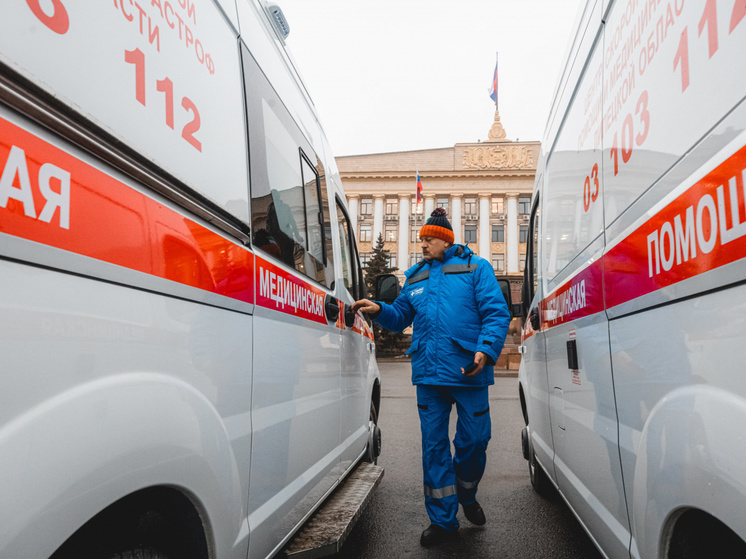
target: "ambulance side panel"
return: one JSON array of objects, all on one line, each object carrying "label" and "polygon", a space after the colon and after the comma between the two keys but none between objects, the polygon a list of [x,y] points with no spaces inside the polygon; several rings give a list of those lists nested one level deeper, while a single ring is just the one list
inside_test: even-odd
[{"label": "ambulance side panel", "polygon": [[[548,123],[545,172],[539,183],[542,218],[541,270],[537,295],[545,343],[549,404],[528,397],[529,432],[541,462],[600,549],[609,557],[664,557],[678,542],[680,525],[695,512],[713,520],[709,524],[686,523],[689,538],[711,538],[713,546],[731,533],[746,540],[743,504],[746,497],[746,466],[740,426],[746,419],[746,383],[735,373],[746,358],[743,292],[746,262],[746,75],[739,70],[746,42],[746,11],[740,2],[590,2],[585,8]],[[520,373],[522,388],[529,385],[541,351],[529,345],[535,334],[523,341],[527,352]],[[552,448],[544,449],[535,443],[549,440],[533,407],[543,404],[551,417]],[[601,29],[593,49],[582,50],[590,30]],[[577,370],[571,366],[570,345],[577,350]],[[554,453],[553,469],[542,461]]]},{"label": "ambulance side panel", "polygon": [[[746,75],[741,70],[746,37],[743,7],[738,2],[692,2],[640,3],[627,8],[622,2],[613,4],[606,18],[606,67],[612,71],[605,99],[604,178],[607,243],[604,272],[619,425],[621,460],[633,528],[632,556],[654,557],[665,551],[666,539],[682,512],[693,508],[706,512],[746,539],[746,525],[742,512],[746,496],[746,464],[740,426],[746,421],[746,383],[735,373],[746,358],[743,279],[746,274],[744,170],[746,166]],[[627,54],[624,44],[630,41],[634,48]]]},{"label": "ambulance side panel", "polygon": [[[128,3],[29,2],[5,7],[0,22],[0,59],[18,75],[3,74],[3,103],[0,107],[0,218],[2,294],[0,298],[4,388],[0,410],[1,548],[7,557],[47,556],[105,506],[159,484],[181,493],[206,523],[211,552],[220,557],[245,557],[248,547],[245,506],[249,488],[251,373],[252,362],[253,256],[243,244],[243,223],[248,223],[248,149],[244,127],[240,65],[232,17],[208,2],[138,10]],[[6,103],[30,113],[73,143],[9,109]],[[219,101],[206,93],[212,88],[225,92]]]},{"label": "ambulance side panel", "polygon": [[[277,551],[366,451],[371,399],[380,380],[369,326],[358,316],[352,328],[327,317],[329,307],[353,301],[361,281],[357,254],[348,252],[354,275],[344,278],[337,203],[345,195],[307,93],[259,4],[233,0],[137,3],[89,3],[31,0],[0,8],[0,351],[3,359],[0,410],[0,555],[48,557],[65,542],[82,547],[89,541],[73,536],[108,508],[120,521],[134,504],[157,507],[168,501],[189,522],[179,542],[199,542],[207,556],[225,558],[265,557]],[[297,233],[314,257],[282,258],[269,242],[259,245],[255,233],[267,225],[269,204],[288,205],[290,213],[275,212],[286,226],[305,209],[313,217]]]},{"label": "ambulance side panel", "polygon": [[623,554],[629,547],[629,525],[620,465],[614,392],[609,350],[608,323],[603,304],[602,274],[595,264],[601,260],[604,244],[603,228],[602,147],[603,38],[600,1],[587,7],[587,25],[582,41],[576,64],[581,72],[547,159],[544,186],[544,236],[543,267],[547,293],[542,303],[548,380],[551,389],[552,431],[554,446],[554,466],[558,488],[599,545],[615,556]]}]

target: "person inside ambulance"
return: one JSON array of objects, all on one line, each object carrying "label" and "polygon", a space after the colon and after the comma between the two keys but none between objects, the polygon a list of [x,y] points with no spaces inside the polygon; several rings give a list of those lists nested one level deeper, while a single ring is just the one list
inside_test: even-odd
[{"label": "person inside ambulance", "polygon": [[[421,534],[421,544],[427,548],[455,537],[459,526],[457,514],[460,502],[467,520],[476,525],[485,525],[486,517],[475,497],[486,465],[486,449],[491,436],[491,421],[489,411],[488,386],[494,384],[493,366],[501,352],[510,321],[510,314],[491,265],[465,245],[454,245],[454,233],[443,208],[436,208],[419,233],[424,260],[405,272],[406,281],[400,294],[392,305],[361,298],[351,308],[366,312],[384,328],[398,332],[413,324],[411,348],[412,380],[417,390],[417,403],[421,426],[425,505],[432,524]],[[449,418],[453,404],[456,405],[458,421],[454,440],[455,456],[451,455],[449,436]]]}]

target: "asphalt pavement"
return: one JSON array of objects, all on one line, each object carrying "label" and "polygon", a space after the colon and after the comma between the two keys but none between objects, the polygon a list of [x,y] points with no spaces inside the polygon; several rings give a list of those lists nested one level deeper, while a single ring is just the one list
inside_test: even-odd
[{"label": "asphalt pavement", "polygon": [[[484,527],[472,526],[459,510],[460,530],[456,540],[434,548],[422,548],[419,543],[420,533],[430,524],[424,505],[421,464],[421,444],[415,390],[411,383],[409,362],[395,363],[380,362],[379,366],[382,374],[382,399],[379,422],[383,435],[383,452],[377,463],[385,468],[385,475],[364,512],[337,557],[341,559],[381,559],[450,557],[530,559],[596,559],[602,557],[559,495],[547,500],[538,496],[531,487],[527,463],[522,456],[520,434],[524,425],[517,392],[518,382],[516,377],[498,377],[490,392],[490,405],[493,428],[488,453],[487,469],[479,487],[478,499],[485,512],[487,523]],[[451,423],[451,440],[455,431],[455,407]]]}]

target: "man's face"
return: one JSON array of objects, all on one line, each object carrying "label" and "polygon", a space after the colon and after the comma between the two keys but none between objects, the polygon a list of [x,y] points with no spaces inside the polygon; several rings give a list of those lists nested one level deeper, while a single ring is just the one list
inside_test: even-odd
[{"label": "man's face", "polygon": [[422,251],[424,258],[438,260],[442,260],[444,253],[453,245],[439,238],[426,236],[420,238]]}]

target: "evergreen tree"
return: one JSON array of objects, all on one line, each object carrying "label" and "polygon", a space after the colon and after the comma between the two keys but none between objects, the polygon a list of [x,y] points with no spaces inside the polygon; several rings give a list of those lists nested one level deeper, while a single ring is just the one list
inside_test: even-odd
[{"label": "evergreen tree", "polygon": [[[369,297],[375,298],[375,279],[377,275],[392,273],[396,268],[389,266],[390,256],[389,252],[384,249],[384,242],[382,234],[379,234],[376,244],[372,252],[371,258],[364,269],[365,275],[365,281]],[[403,334],[387,331],[374,322],[372,327],[377,346],[377,354],[382,355],[395,353],[396,344],[403,338]]]},{"label": "evergreen tree", "polygon": [[379,234],[375,247],[373,249],[371,258],[364,269],[365,273],[365,281],[367,288],[368,297],[375,297],[374,288],[375,290],[375,277],[381,274],[386,274],[391,273],[396,269],[389,266],[390,257],[390,253],[384,249],[384,242],[382,234]]}]

